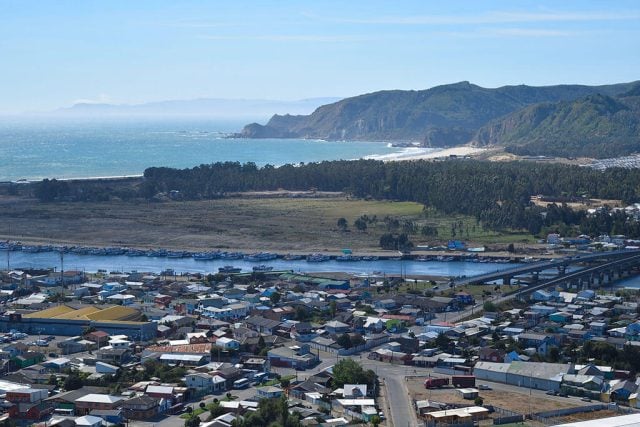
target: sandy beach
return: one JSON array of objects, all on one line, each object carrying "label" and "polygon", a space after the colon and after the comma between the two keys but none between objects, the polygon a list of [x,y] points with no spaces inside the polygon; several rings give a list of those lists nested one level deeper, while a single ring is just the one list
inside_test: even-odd
[{"label": "sandy beach", "polygon": [[443,158],[454,156],[460,157],[469,156],[474,156],[484,152],[487,149],[467,146],[460,146],[456,147],[446,148],[441,149],[435,148],[411,147],[404,148],[400,152],[381,155],[373,155],[365,157],[368,159],[387,161],[396,161],[419,160]]}]

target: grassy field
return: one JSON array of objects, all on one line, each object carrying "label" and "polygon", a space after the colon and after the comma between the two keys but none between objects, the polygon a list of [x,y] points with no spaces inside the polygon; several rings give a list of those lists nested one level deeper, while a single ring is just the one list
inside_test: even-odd
[{"label": "grassy field", "polygon": [[[351,248],[358,252],[374,252],[379,250],[379,237],[389,231],[385,217],[397,219],[400,224],[410,220],[417,225],[411,237],[414,244],[444,242],[452,237],[451,223],[461,224],[456,238],[482,243],[532,242],[532,237],[522,233],[504,234],[483,230],[473,218],[461,216],[447,216],[431,210],[424,211],[421,205],[409,202],[352,200],[344,197],[327,198],[232,198],[203,201],[149,203],[145,202],[73,203],[44,203],[23,199],[0,200],[0,239],[12,239],[30,242],[48,242],[102,246],[159,247],[193,249],[234,249],[247,251],[268,250],[286,252],[338,251],[343,248]],[[353,222],[363,214],[378,221],[369,222],[366,232],[357,230]],[[438,228],[438,236],[427,237],[420,235],[420,229],[424,224]],[[336,225],[339,218],[345,218],[349,225],[345,232]],[[397,233],[403,231],[401,227],[391,230]]]}]

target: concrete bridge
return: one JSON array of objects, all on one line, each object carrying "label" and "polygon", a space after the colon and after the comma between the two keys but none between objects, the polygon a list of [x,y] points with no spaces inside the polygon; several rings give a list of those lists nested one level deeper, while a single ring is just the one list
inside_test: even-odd
[{"label": "concrete bridge", "polygon": [[635,256],[640,256],[640,250],[621,250],[566,257],[532,263],[526,265],[504,270],[470,277],[460,278],[453,281],[454,286],[480,284],[490,282],[497,280],[502,280],[503,284],[508,285],[514,277],[530,274],[532,275],[535,283],[540,272],[556,268],[560,277],[564,276],[567,267],[573,264],[594,263],[594,262],[603,263],[629,258]]},{"label": "concrete bridge", "polygon": [[631,273],[632,270],[640,266],[640,253],[627,257],[606,262],[602,264],[581,269],[542,283],[528,287],[519,291],[513,295],[517,298],[522,298],[538,290],[560,286],[566,289],[574,288],[578,290],[596,288],[620,279]]}]

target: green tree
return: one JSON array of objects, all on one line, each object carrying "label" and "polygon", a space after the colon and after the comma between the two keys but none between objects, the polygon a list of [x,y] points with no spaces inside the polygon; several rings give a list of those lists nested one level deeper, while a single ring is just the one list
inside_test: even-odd
[{"label": "green tree", "polygon": [[66,379],[65,378],[64,387],[65,391],[67,391],[79,389],[83,387],[83,382],[77,371],[72,371],[72,373],[68,375]]},{"label": "green tree", "polygon": [[367,230],[367,221],[360,217],[354,221],[354,225],[356,228],[358,230],[363,232]]},{"label": "green tree", "polygon": [[351,339],[349,335],[350,334],[344,333],[338,337],[336,341],[337,344],[346,349],[351,349],[352,345]]},{"label": "green tree", "polygon": [[278,292],[273,292],[269,297],[270,300],[273,305],[276,305],[281,299],[281,294]]},{"label": "green tree", "polygon": [[441,349],[445,351],[449,349],[451,343],[451,339],[447,337],[444,333],[439,333],[435,340],[435,342],[436,346]]},{"label": "green tree", "polygon": [[352,359],[344,359],[336,363],[333,368],[334,386],[341,387],[345,384],[366,384],[373,389],[376,379],[375,373],[371,370],[364,370],[360,364]]},{"label": "green tree", "polygon": [[342,217],[337,220],[337,225],[342,231],[346,231],[348,227],[348,223],[346,219]]}]

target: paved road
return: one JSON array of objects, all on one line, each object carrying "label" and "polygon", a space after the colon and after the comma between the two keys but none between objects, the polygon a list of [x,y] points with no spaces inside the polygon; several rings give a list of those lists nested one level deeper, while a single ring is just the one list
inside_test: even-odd
[{"label": "paved road", "polygon": [[404,427],[414,427],[419,426],[418,420],[414,409],[412,400],[408,393],[405,381],[405,376],[410,375],[420,375],[427,376],[431,371],[430,369],[417,367],[391,364],[374,360],[369,360],[364,356],[338,356],[337,359],[335,354],[320,352],[321,364],[313,369],[299,374],[307,376],[310,376],[319,371],[335,364],[339,360],[346,358],[351,358],[357,361],[366,369],[372,369],[384,383],[386,390],[385,394],[391,411],[389,414],[385,414],[389,421],[388,425]]}]

